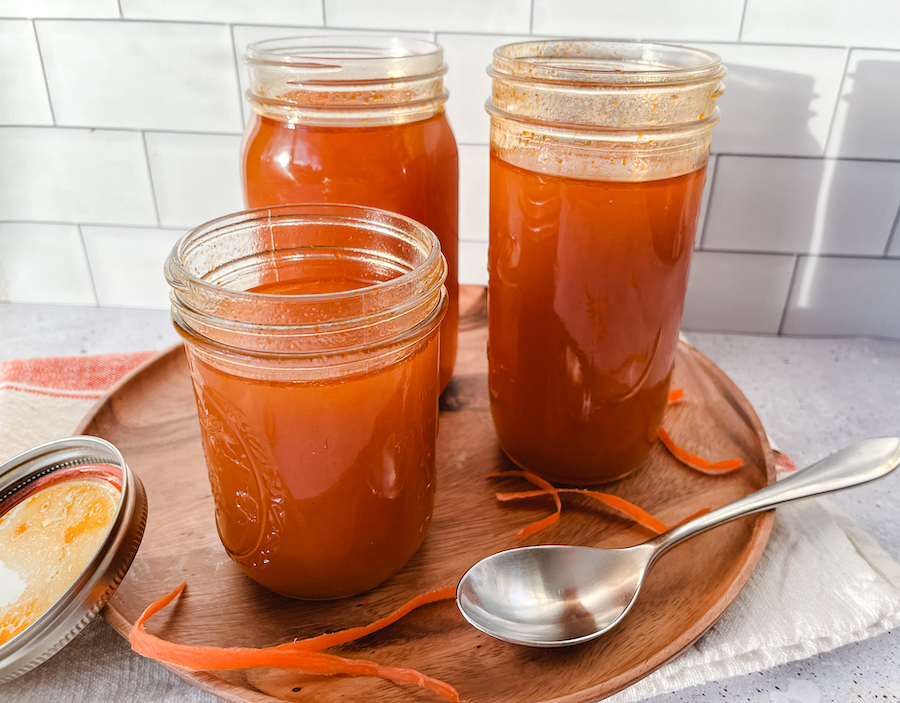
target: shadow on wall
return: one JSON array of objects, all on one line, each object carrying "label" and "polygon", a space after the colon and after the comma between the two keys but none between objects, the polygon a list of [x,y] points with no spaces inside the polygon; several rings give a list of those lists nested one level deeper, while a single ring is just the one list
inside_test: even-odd
[{"label": "shadow on wall", "polygon": [[[821,160],[772,158],[758,154],[810,156],[822,155],[825,145],[810,128],[818,97],[812,75],[728,62],[725,93],[719,102],[723,118],[714,131],[713,150],[718,155],[713,196],[708,209],[702,241],[704,250],[694,254],[683,321],[684,329],[777,334],[788,298],[794,263],[793,255],[771,256],[769,252],[793,254],[795,245],[802,248],[810,242],[793,242],[789,251],[783,250],[786,223],[795,223],[803,203],[815,203],[821,180]],[[772,186],[782,175],[787,161],[813,169],[801,182],[791,179],[791,190]],[[806,230],[811,233],[813,215],[810,211]],[[793,237],[804,236],[800,228],[793,227]],[[805,188],[798,199],[795,195],[799,187]]]},{"label": "shadow on wall", "polygon": [[714,151],[725,153],[756,153],[791,154],[814,156],[822,153],[824,145],[817,140],[808,126],[815,113],[813,103],[818,96],[814,91],[814,78],[809,75],[747,65],[728,63],[724,95],[718,100],[723,119],[715,130],[713,142]]},{"label": "shadow on wall", "polygon": [[[828,151],[834,157],[823,162],[814,223],[811,231],[807,257],[802,257],[794,284],[784,332],[799,334],[855,334],[900,337],[900,262],[882,259],[888,252],[891,236],[900,237],[900,164],[876,160],[900,157],[900,125],[897,121],[897,108],[900,103],[900,62],[863,60],[847,75],[845,88],[834,124]],[[834,258],[817,255],[833,253],[838,249],[855,257]]]},{"label": "shadow on wall", "polygon": [[[862,334],[900,336],[900,262],[885,257],[900,205],[900,128],[895,120],[900,100],[900,61],[860,60],[848,78],[832,129],[827,158],[818,99],[811,76],[733,64],[722,101],[723,121],[714,139],[717,160],[714,191],[702,241],[704,250],[696,253],[685,312],[685,328],[746,332],[825,335]],[[900,253],[900,244],[894,243],[891,254]]]},{"label": "shadow on wall", "polygon": [[833,140],[835,148],[830,149],[832,154],[854,158],[900,158],[900,124],[897,113],[900,106],[900,61],[861,60],[847,77],[846,82],[853,90],[842,98],[846,111],[842,124],[836,123],[836,128],[840,127],[840,134]]}]

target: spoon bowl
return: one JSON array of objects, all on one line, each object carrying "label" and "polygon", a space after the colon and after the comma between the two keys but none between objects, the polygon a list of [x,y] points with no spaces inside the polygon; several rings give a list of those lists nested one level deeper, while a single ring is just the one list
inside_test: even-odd
[{"label": "spoon bowl", "polygon": [[614,627],[624,618],[637,598],[645,577],[660,555],[682,541],[728,521],[791,501],[855,486],[887,475],[900,464],[900,438],[890,437],[864,440],[842,450],[780,481],[632,547],[611,549],[563,545],[543,545],[510,549],[485,558],[469,569],[460,581],[457,591],[457,604],[462,614],[473,626],[500,640],[533,647],[562,647],[590,641]]},{"label": "spoon bowl", "polygon": [[[568,646],[593,639],[609,629],[625,615],[635,601],[641,585],[641,576],[653,554],[653,548],[646,543],[623,549],[603,549],[546,545],[507,550],[488,557],[467,574],[458,592],[458,605],[465,618],[473,625],[496,638],[517,644],[551,647]],[[597,574],[602,574],[606,588],[583,587],[593,583]]]}]

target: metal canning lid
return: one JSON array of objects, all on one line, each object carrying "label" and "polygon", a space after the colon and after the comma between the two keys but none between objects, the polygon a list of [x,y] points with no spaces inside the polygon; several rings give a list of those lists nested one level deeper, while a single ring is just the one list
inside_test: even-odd
[{"label": "metal canning lid", "polygon": [[[87,436],[78,436],[41,445],[25,452],[0,465],[0,519],[29,497],[60,483],[88,478],[105,480],[119,490],[119,497],[106,532],[96,550],[66,590],[29,625],[0,646],[0,685],[38,666],[72,640],[101,609],[115,591],[133,561],[143,535],[147,513],[146,493],[138,477],[130,470],[118,449],[105,440]],[[0,563],[3,559],[5,545],[0,542]]]}]

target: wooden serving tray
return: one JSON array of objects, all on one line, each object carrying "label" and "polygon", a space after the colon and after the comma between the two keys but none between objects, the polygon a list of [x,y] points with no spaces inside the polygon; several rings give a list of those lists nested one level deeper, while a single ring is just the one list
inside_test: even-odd
[{"label": "wooden serving tray", "polygon": [[[244,575],[226,556],[217,535],[188,369],[180,346],[157,356],[131,374],[98,403],[78,429],[116,443],[148,491],[149,517],[143,543],[133,565],[103,614],[123,636],[149,603],[186,580],[188,588],[178,602],[149,621],[149,631],[182,644],[261,647],[366,623],[384,615],[419,592],[454,584],[466,569],[482,557],[520,544],[561,542],[622,547],[649,539],[651,533],[579,496],[564,495],[562,520],[526,541],[514,537],[518,528],[553,511],[550,497],[499,505],[493,492],[527,488],[515,480],[486,479],[488,472],[513,468],[497,445],[489,410],[486,376],[486,312],[484,288],[464,288],[457,373],[442,401],[438,447],[438,491],[433,523],[423,546],[404,569],[384,585],[358,597],[328,602],[297,602],[268,592]],[[769,536],[774,513],[751,515],[701,535],[663,556],[650,574],[637,604],[621,626],[591,643],[565,649],[539,650],[501,643],[469,627],[451,601],[426,606],[384,631],[330,651],[395,666],[411,667],[455,685],[464,699],[476,703],[551,701],[573,703],[599,700],[644,677],[691,644],[721,616],[751,575]],[[673,386],[685,388],[685,401],[668,409],[664,423],[670,434],[695,453],[715,460],[742,457],[745,467],[727,476],[709,477],[680,466],[659,444],[642,470],[604,489],[633,501],[670,525],[702,508],[720,506],[774,481],[774,458],[754,410],[731,381],[699,352],[681,343],[678,350]],[[436,701],[432,693],[373,679],[308,676],[268,669],[194,673],[172,668],[182,678],[229,701],[260,702]]]}]

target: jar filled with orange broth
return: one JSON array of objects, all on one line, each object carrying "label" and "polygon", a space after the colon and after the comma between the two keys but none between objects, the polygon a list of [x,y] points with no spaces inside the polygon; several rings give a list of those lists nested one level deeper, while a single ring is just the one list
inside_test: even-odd
[{"label": "jar filled with orange broth", "polygon": [[346,203],[375,207],[405,215],[427,226],[438,236],[447,265],[448,311],[440,330],[441,388],[446,386],[452,375],[457,349],[458,307],[458,150],[443,108],[447,99],[442,79],[446,71],[440,46],[419,39],[377,36],[333,36],[275,39],[249,45],[243,58],[249,69],[250,86],[246,96],[253,108],[242,145],[242,175],[246,205],[251,208],[290,203]]},{"label": "jar filled with orange broth", "polygon": [[719,119],[716,104],[725,71],[717,55],[690,48],[639,43],[559,40],[512,44],[496,49],[489,72],[493,80],[490,114],[489,385],[492,414],[502,448],[515,463],[557,483],[576,485],[602,483],[622,477],[643,465],[658,434],[673,366],[713,127]]},{"label": "jar filled with orange broth", "polygon": [[197,405],[218,530],[227,553],[251,578],[275,592],[295,598],[326,599],[352,595],[375,587],[399,570],[422,543],[431,519],[435,488],[435,452],[439,387],[438,328],[447,308],[446,265],[433,232],[408,218],[378,210],[344,205],[293,205],[242,212],[202,225],[179,240],[166,264],[174,324],[184,339]]}]

